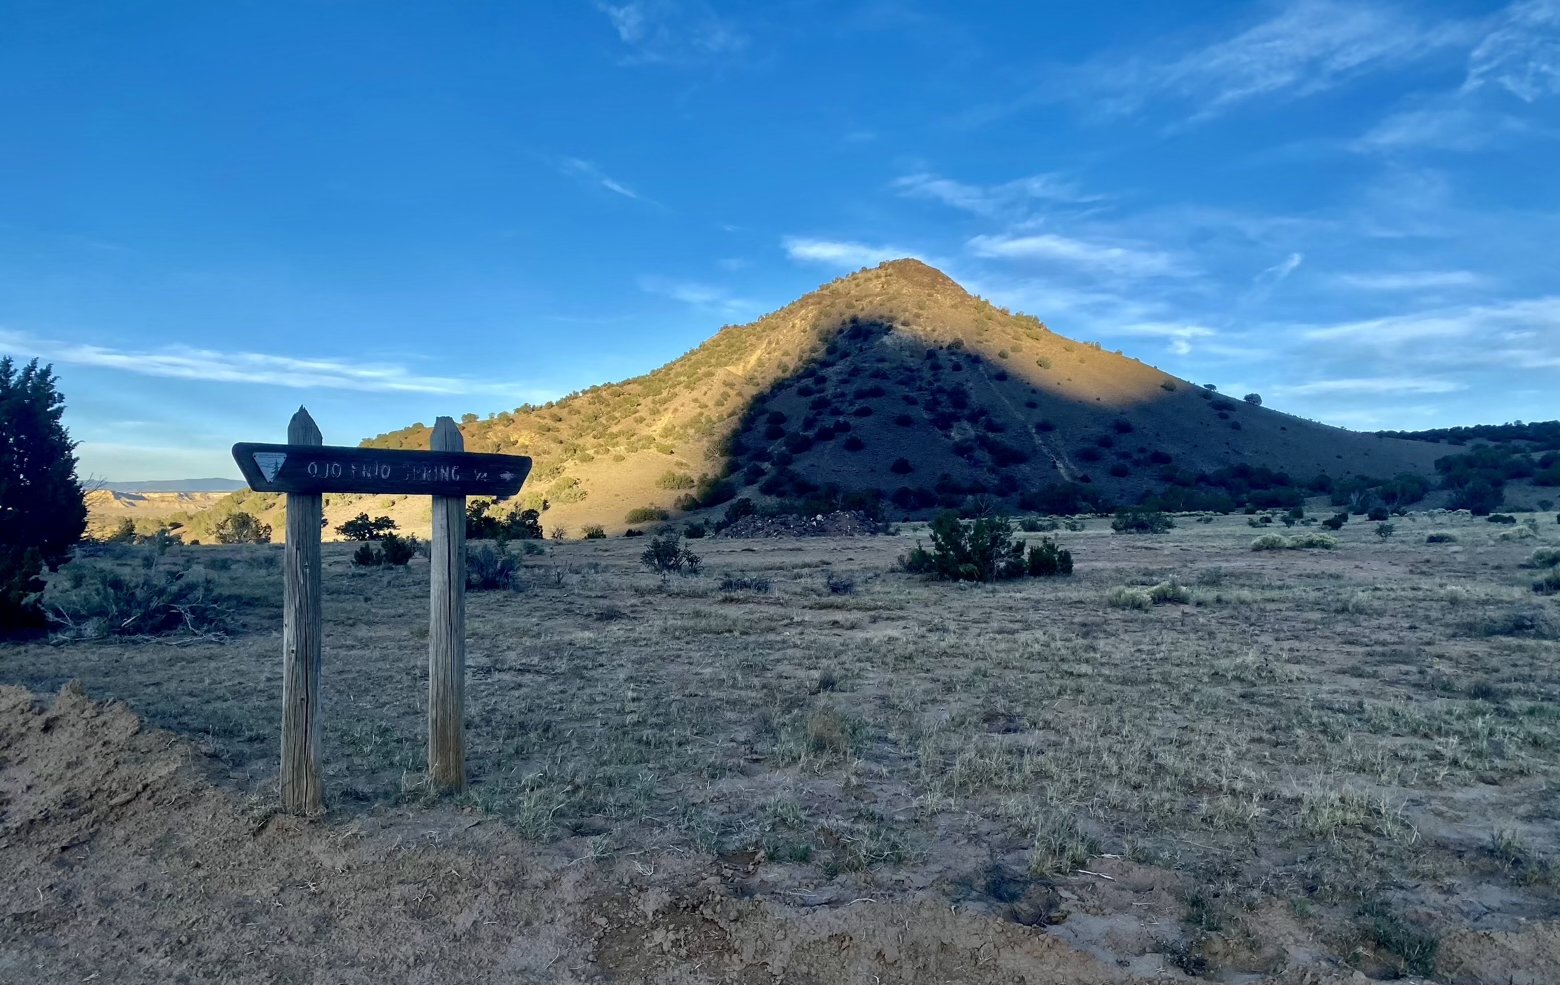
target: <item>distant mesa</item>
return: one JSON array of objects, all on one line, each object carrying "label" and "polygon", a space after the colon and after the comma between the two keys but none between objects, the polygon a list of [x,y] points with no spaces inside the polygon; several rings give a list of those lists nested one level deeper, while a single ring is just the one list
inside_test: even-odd
[{"label": "distant mesa", "polygon": [[215,478],[199,478],[193,479],[134,481],[122,482],[104,482],[99,488],[113,492],[141,493],[156,492],[232,492],[248,488],[242,480]]}]

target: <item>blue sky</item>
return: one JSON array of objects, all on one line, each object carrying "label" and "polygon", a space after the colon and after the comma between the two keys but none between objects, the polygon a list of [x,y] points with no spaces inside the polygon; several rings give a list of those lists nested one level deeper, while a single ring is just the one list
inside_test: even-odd
[{"label": "blue sky", "polygon": [[1268,405],[1344,426],[1410,428],[1560,416],[1560,0],[1497,3],[1298,0],[1246,3],[998,4],[781,0],[763,5],[650,0],[615,3],[121,3],[0,0],[0,353],[54,361],[85,473],[116,480],[236,474],[225,450],[234,440],[280,440],[290,411],[307,402],[330,442],[346,443],[441,414],[490,413],[648,371],[696,345],[724,324],[749,321],[841,274],[897,256],[922,257],[986,297],[1195,381],[1264,394]]}]

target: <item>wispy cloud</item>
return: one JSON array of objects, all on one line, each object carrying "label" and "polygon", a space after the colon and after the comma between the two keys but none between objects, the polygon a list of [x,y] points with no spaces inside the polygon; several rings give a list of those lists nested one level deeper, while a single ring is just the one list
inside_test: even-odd
[{"label": "wispy cloud", "polygon": [[1018,236],[984,235],[973,237],[967,244],[969,251],[978,257],[1060,263],[1074,267],[1121,276],[1143,277],[1177,275],[1185,272],[1182,264],[1168,253],[1104,242],[1076,239],[1054,234],[1038,234]]},{"label": "wispy cloud", "polygon": [[557,162],[561,173],[599,186],[629,199],[639,199],[640,195],[630,187],[606,174],[592,162],[580,158],[566,157]]},{"label": "wispy cloud", "polygon": [[637,279],[640,288],[648,293],[664,296],[694,307],[716,311],[728,316],[751,316],[759,313],[761,307],[757,302],[736,296],[722,288],[697,282],[671,279],[653,275],[646,275]]},{"label": "wispy cloud", "polygon": [[146,376],[207,382],[266,385],[300,389],[322,388],[353,391],[461,395],[475,394],[512,396],[530,400],[551,398],[555,395],[520,383],[504,383],[411,373],[401,366],[326,358],[299,358],[252,352],[215,350],[171,345],[153,349],[126,349],[39,338],[0,330],[0,347],[62,363],[101,368]]},{"label": "wispy cloud", "polygon": [[1210,338],[1219,335],[1217,331],[1207,326],[1166,322],[1146,322],[1115,327],[1110,330],[1110,334],[1124,336],[1168,339],[1171,353],[1180,356],[1186,356],[1192,354],[1194,340]]},{"label": "wispy cloud", "polygon": [[1483,346],[1508,338],[1541,340],[1560,346],[1560,295],[1488,304],[1456,306],[1308,329],[1301,336],[1310,341],[1350,340],[1378,347],[1432,339],[1453,339],[1477,337]]},{"label": "wispy cloud", "polygon": [[1433,394],[1449,393],[1467,389],[1467,385],[1458,381],[1430,378],[1390,377],[1369,377],[1319,380],[1296,385],[1284,385],[1274,388],[1275,394],[1286,396]]},{"label": "wispy cloud", "polygon": [[958,209],[985,216],[1012,215],[1034,201],[1074,203],[1097,201],[1101,196],[1084,194],[1074,181],[1057,174],[1040,174],[992,185],[971,184],[929,173],[915,173],[894,180],[890,187],[904,197],[932,200]]},{"label": "wispy cloud", "polygon": [[1343,286],[1368,291],[1412,291],[1478,287],[1486,283],[1486,278],[1473,272],[1462,270],[1425,270],[1418,271],[1341,274],[1334,277],[1334,282]]},{"label": "wispy cloud", "polygon": [[1353,150],[1369,153],[1389,153],[1408,150],[1431,149],[1465,152],[1483,149],[1511,139],[1541,132],[1534,125],[1504,112],[1468,104],[1455,97],[1446,97],[1428,105],[1391,114],[1349,145]]},{"label": "wispy cloud", "polygon": [[1465,90],[1474,90],[1487,86],[1497,86],[1530,103],[1546,96],[1560,95],[1560,0],[1523,0],[1508,7],[1498,28],[1488,34],[1475,48],[1470,56]]},{"label": "wispy cloud", "polygon": [[788,237],[783,240],[783,246],[788,257],[794,261],[816,263],[845,268],[857,268],[876,265],[885,261],[909,257],[929,259],[916,251],[894,245],[871,245],[853,241],[843,241],[798,237]]},{"label": "wispy cloud", "polygon": [[748,46],[748,37],[732,20],[717,15],[708,5],[697,0],[634,0],[621,4],[596,3],[597,9],[607,16],[620,41],[629,49],[628,62],[670,64],[689,63],[740,52]]},{"label": "wispy cloud", "polygon": [[1078,97],[1117,115],[1137,112],[1151,102],[1174,101],[1190,105],[1193,119],[1211,117],[1259,98],[1297,98],[1328,90],[1368,74],[1395,69],[1421,60],[1448,46],[1469,43],[1470,26],[1461,22],[1414,18],[1390,7],[1374,3],[1337,0],[1296,0],[1266,19],[1208,44],[1163,46],[1184,53],[1169,60],[1153,56],[1106,59],[1085,65],[1077,74]]}]

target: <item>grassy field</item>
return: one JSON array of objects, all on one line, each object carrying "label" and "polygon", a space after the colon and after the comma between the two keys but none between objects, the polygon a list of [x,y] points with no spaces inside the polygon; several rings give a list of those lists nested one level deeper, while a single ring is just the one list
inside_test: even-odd
[{"label": "grassy field", "polygon": [[[806,906],[929,892],[1061,935],[1097,955],[1155,951],[1186,971],[1269,972],[1319,952],[1374,974],[1446,971],[1446,936],[1555,918],[1560,878],[1560,604],[1534,591],[1533,552],[1560,542],[1554,515],[1542,515],[1534,538],[1469,516],[1400,517],[1389,540],[1361,519],[1344,526],[1333,549],[1252,551],[1253,539],[1283,527],[1250,528],[1245,516],[1181,521],[1167,536],[1113,535],[1105,518],[1056,535],[1078,560],[1075,576],[986,586],[927,583],[894,570],[919,528],[877,538],[688,541],[704,558],[703,574],[662,579],[638,565],[644,540],[554,542],[526,560],[520,589],[469,595],[468,738],[472,787],[462,803],[583,860],[629,858],[651,873],[660,858],[698,856],[739,872],[746,892]],[[228,611],[218,633],[29,644],[0,650],[0,680],[48,692],[71,679],[198,743],[220,781],[251,794],[257,811],[275,799],[279,691],[280,547],[115,549],[63,569],[186,570]],[[333,819],[423,806],[428,571],[422,558],[406,569],[353,569],[346,545],[326,545],[324,696],[326,787]],[[50,597],[70,596],[63,574]]]}]

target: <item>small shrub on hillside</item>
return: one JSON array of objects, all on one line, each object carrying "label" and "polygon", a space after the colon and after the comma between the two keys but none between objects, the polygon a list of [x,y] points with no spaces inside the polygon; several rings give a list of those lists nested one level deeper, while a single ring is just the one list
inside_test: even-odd
[{"label": "small shrub on hillside", "polygon": [[606,536],[604,529],[601,525],[585,525],[582,529],[582,533],[583,539],[589,540],[596,539],[604,539]]},{"label": "small shrub on hillside", "polygon": [[1375,532],[1378,537],[1383,540],[1389,539],[1395,533],[1395,525],[1387,522],[1383,522],[1376,525]]},{"label": "small shrub on hillside", "polygon": [[681,545],[677,533],[670,533],[653,539],[641,556],[641,564],[661,576],[663,580],[672,574],[697,574],[702,564],[702,559],[696,554]]},{"label": "small shrub on hillside", "polygon": [[1322,525],[1328,529],[1335,531],[1341,530],[1342,526],[1348,522],[1349,515],[1345,512],[1341,512],[1323,521]]},{"label": "small shrub on hillside", "polygon": [[663,521],[670,518],[670,514],[666,509],[656,506],[647,506],[633,509],[628,512],[625,519],[629,523],[638,523]]},{"label": "small shrub on hillside", "polygon": [[1073,571],[1073,558],[1070,551],[1060,548],[1056,542],[1049,538],[1043,538],[1039,543],[1030,545],[1027,556],[1026,570],[1030,577],[1042,577],[1069,576]]},{"label": "small shrub on hillside", "polygon": [[354,566],[365,567],[378,567],[381,563],[381,556],[379,551],[375,549],[371,543],[362,543],[351,557],[351,562]]},{"label": "small shrub on hillside", "polygon": [[1373,522],[1384,522],[1389,520],[1391,513],[1385,506],[1377,506],[1369,509],[1367,519]]},{"label": "small shrub on hillside", "polygon": [[644,531],[633,528],[629,528],[624,530],[622,535],[624,538],[639,537],[644,536]]},{"label": "small shrub on hillside", "polygon": [[1516,541],[1537,538],[1537,532],[1529,526],[1522,525],[1498,532],[1495,539],[1503,542]]},{"label": "small shrub on hillside", "polygon": [[706,524],[702,522],[695,522],[685,526],[683,534],[687,539],[699,539],[703,538],[707,535],[708,529]]},{"label": "small shrub on hillside", "polygon": [[467,548],[467,589],[474,591],[504,590],[515,587],[517,577],[522,566],[522,558],[509,552],[507,543],[480,543]]},{"label": "small shrub on hillside", "polygon": [[1507,514],[1500,514],[1496,513],[1486,517],[1487,522],[1505,525],[1514,525],[1518,522],[1515,517]]},{"label": "small shrub on hillside", "polygon": [[1019,529],[1024,532],[1052,532],[1058,530],[1061,525],[1057,520],[1047,518],[1025,517],[1019,521]]},{"label": "small shrub on hillside", "polygon": [[914,471],[914,467],[908,459],[902,457],[897,459],[891,464],[890,469],[893,473],[902,475],[910,473]]},{"label": "small shrub on hillside", "polygon": [[1146,510],[1125,510],[1117,513],[1111,524],[1112,532],[1139,534],[1163,534],[1176,527],[1173,518],[1162,512]]},{"label": "small shrub on hillside", "polygon": [[658,488],[670,490],[680,490],[693,489],[697,483],[695,477],[689,474],[672,471],[667,471],[658,478],[657,483]]},{"label": "small shrub on hillside", "polygon": [[1437,531],[1427,534],[1426,539],[1426,544],[1457,543],[1457,538],[1453,533],[1444,531]]},{"label": "small shrub on hillside", "polygon": [[1270,551],[1287,549],[1290,544],[1287,537],[1277,534],[1264,534],[1251,542],[1251,551]]}]

